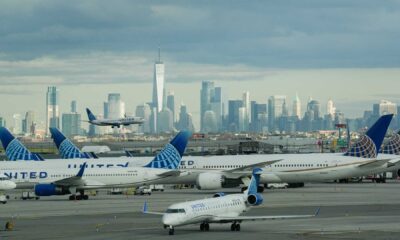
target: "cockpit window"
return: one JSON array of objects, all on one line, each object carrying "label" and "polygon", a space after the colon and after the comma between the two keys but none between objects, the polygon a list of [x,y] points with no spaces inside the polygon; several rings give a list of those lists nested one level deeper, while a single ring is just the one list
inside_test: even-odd
[{"label": "cockpit window", "polygon": [[183,209],[167,209],[166,213],[185,213],[185,210]]}]

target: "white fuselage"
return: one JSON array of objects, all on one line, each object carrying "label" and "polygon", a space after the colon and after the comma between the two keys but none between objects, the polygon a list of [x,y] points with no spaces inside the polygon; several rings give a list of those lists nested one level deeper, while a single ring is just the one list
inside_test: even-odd
[{"label": "white fuselage", "polygon": [[248,210],[248,206],[246,204],[246,196],[243,194],[234,194],[225,196],[192,201],[174,204],[169,207],[165,213],[162,218],[162,223],[167,226],[178,226],[206,222],[212,223],[214,218],[219,218],[236,217],[240,215]]},{"label": "white fuselage", "polygon": [[127,117],[129,118],[110,119],[101,119],[91,120],[90,123],[95,125],[104,126],[118,126],[125,125],[138,124],[142,124],[144,121],[144,119],[139,117]]},{"label": "white fuselage", "polygon": [[[399,169],[398,165],[388,167],[388,163],[380,166],[362,168],[358,167],[360,164],[372,161],[371,159],[344,156],[341,154],[332,153],[320,154],[282,154],[260,155],[235,155],[213,156],[184,156],[181,162],[180,168],[181,172],[180,176],[160,179],[160,183],[167,184],[195,184],[199,174],[207,172],[224,174],[223,171],[258,163],[275,160],[282,160],[278,162],[263,168],[260,181],[262,183],[287,182],[323,182],[346,178],[355,177],[395,170]],[[151,161],[154,157],[117,157],[115,158],[83,159],[57,159],[41,161],[0,161],[0,173],[4,173],[17,183],[17,188],[24,188],[27,184],[31,185],[51,177],[52,173],[64,172],[71,175],[76,174],[83,163],[87,161],[88,167],[85,171],[94,170],[101,170],[102,174],[107,174],[109,170],[115,168],[114,172],[130,167],[139,167],[144,165]],[[394,155],[386,155],[380,154],[378,159],[399,159],[400,156]],[[101,180],[102,176],[95,176],[96,180]]]},{"label": "white fuselage", "polygon": [[108,188],[115,187],[129,187],[145,185],[157,180],[160,181],[166,177],[158,175],[162,174],[171,170],[139,167],[131,167],[127,164],[123,165],[125,167],[113,166],[106,167],[108,160],[97,161],[92,163],[87,159],[84,161],[81,159],[63,160],[33,161],[25,161],[1,162],[0,166],[0,174],[7,176],[12,181],[17,184],[17,188],[30,188],[37,184],[50,183],[63,179],[75,176],[84,162],[87,162],[87,166],[82,177],[85,183],[80,189]]}]

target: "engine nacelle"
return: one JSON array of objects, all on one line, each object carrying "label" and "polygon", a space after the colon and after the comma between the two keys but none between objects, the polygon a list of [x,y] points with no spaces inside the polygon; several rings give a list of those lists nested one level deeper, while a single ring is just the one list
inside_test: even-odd
[{"label": "engine nacelle", "polygon": [[248,204],[254,206],[256,206],[262,204],[263,200],[263,198],[261,194],[255,193],[256,194],[252,194],[248,195],[247,200]]},{"label": "engine nacelle", "polygon": [[34,186],[34,191],[37,196],[47,196],[58,195],[62,195],[69,194],[69,191],[66,190],[53,184],[38,184]]},{"label": "engine nacelle", "polygon": [[224,176],[218,173],[200,173],[197,178],[196,181],[196,187],[201,190],[212,190],[220,188],[222,188],[223,184],[224,184],[225,178]]},{"label": "engine nacelle", "polygon": [[225,196],[225,193],[221,192],[217,193],[216,192],[213,196],[214,198],[221,197]]}]

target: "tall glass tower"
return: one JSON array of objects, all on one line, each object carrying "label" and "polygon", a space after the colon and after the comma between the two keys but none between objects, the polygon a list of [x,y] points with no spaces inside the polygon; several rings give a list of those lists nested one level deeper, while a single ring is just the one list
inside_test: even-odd
[{"label": "tall glass tower", "polygon": [[165,67],[163,62],[161,60],[160,54],[160,50],[159,48],[158,60],[155,62],[154,67],[153,91],[153,97],[152,101],[153,105],[157,110],[158,113],[162,110],[164,97],[163,95],[164,93],[164,80],[165,82],[164,75],[164,71]]},{"label": "tall glass tower", "polygon": [[47,91],[46,104],[46,131],[46,135],[49,135],[49,127],[53,127],[60,128],[60,121],[59,100],[59,90],[57,87],[53,86],[49,86]]}]

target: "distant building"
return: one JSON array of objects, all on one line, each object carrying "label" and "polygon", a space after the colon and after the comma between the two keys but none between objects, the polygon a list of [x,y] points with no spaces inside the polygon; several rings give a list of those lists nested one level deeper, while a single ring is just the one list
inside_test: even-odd
[{"label": "distant building", "polygon": [[301,119],[301,102],[299,98],[297,93],[296,92],[296,96],[293,102],[292,116],[294,116],[298,118],[299,119]]},{"label": "distant building", "polygon": [[81,114],[74,112],[70,113],[63,113],[62,116],[62,131],[67,137],[71,137],[74,136],[81,135]]},{"label": "distant building", "polygon": [[[221,88],[219,87],[214,87],[214,82],[210,81],[203,81],[202,83],[202,87],[200,93],[200,123],[201,131],[206,131],[205,126],[203,120],[205,119],[205,115],[204,117],[206,111],[213,111],[215,115],[215,118],[217,123],[218,131],[220,130],[222,123],[222,116],[223,114]],[[209,124],[207,122],[207,128]]]},{"label": "distant building", "polygon": [[329,99],[327,103],[327,114],[328,114],[333,117],[334,117],[336,110],[335,106],[334,108],[334,104],[332,100],[333,99]]},{"label": "distant building", "polygon": [[241,100],[229,100],[228,103],[228,130],[232,132],[236,132],[239,131],[239,109],[243,107],[243,101]]},{"label": "distant building", "polygon": [[175,112],[175,97],[173,92],[169,92],[168,96],[167,97],[167,109],[168,107],[171,111],[173,116],[173,121],[175,124],[175,117],[176,119]]},{"label": "distant building", "polygon": [[282,115],[287,113],[286,102],[286,96],[280,95],[274,95],[276,96],[271,96],[268,100],[268,126],[270,131],[274,131],[278,129],[278,121],[277,121]]},{"label": "distant building", "polygon": [[13,114],[13,133],[16,134],[21,134],[22,132],[22,124],[23,126],[22,121],[21,114]]},{"label": "distant building", "polygon": [[135,115],[138,117],[142,117],[144,119],[144,123],[138,126],[138,132],[143,133],[151,133],[150,125],[151,111],[150,105],[146,103],[143,103],[143,104],[136,107]]},{"label": "distant building", "polygon": [[212,132],[217,132],[218,130],[217,121],[215,112],[211,110],[207,110],[204,114],[203,119],[203,132],[207,133]]},{"label": "distant building", "polygon": [[181,104],[179,116],[179,120],[177,124],[177,129],[180,130],[187,130],[193,132],[195,131],[191,114],[187,112],[187,108],[186,105],[182,104]]},{"label": "distant building", "polygon": [[173,116],[172,112],[169,108],[165,107],[164,107],[161,112],[158,113],[157,122],[157,132],[160,133],[171,132],[174,130],[173,125]]},{"label": "distant building", "polygon": [[154,67],[153,88],[152,104],[156,109],[158,113],[162,110],[164,103],[163,104],[164,96],[165,73],[165,68],[164,63],[161,61],[160,50],[159,48],[158,60],[155,62]]},{"label": "distant building", "polygon": [[397,105],[395,103],[385,100],[381,100],[380,104],[379,105],[379,115],[392,114],[397,114]]},{"label": "distant building", "polygon": [[23,128],[23,132],[30,135],[34,135],[35,133],[35,128],[36,124],[35,119],[35,112],[33,111],[28,111],[27,113],[26,111],[24,122]]},{"label": "distant building", "polygon": [[46,104],[46,127],[45,132],[46,130],[46,135],[49,135],[49,128],[52,127],[60,128],[60,119],[59,98],[59,90],[57,87],[53,86],[49,86],[47,91]]}]

